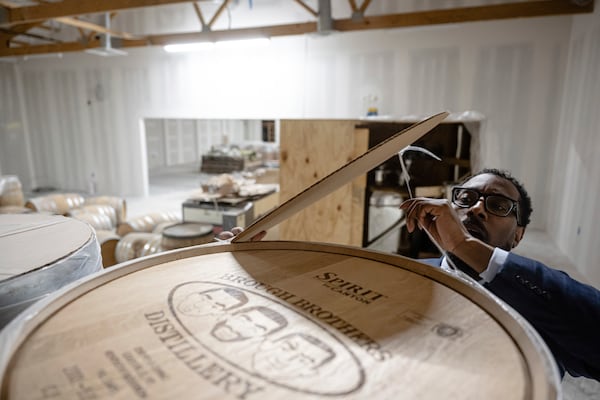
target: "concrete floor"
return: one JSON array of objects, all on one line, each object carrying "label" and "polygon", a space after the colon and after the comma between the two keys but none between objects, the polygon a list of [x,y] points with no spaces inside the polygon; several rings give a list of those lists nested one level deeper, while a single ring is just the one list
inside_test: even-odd
[{"label": "concrete floor", "polygon": [[[194,166],[186,166],[179,168],[157,172],[150,175],[150,197],[132,198],[127,198],[128,218],[156,211],[164,211],[181,212],[181,204],[187,199],[189,194],[201,186],[202,177]],[[538,260],[548,265],[564,271],[580,281],[588,283],[585,277],[576,270],[571,261],[560,252],[544,231],[528,230],[519,246],[515,249],[516,253]],[[567,375],[562,381],[563,400],[600,400],[600,382],[584,378],[574,378]],[[270,240],[277,240],[276,229],[266,238]]]}]

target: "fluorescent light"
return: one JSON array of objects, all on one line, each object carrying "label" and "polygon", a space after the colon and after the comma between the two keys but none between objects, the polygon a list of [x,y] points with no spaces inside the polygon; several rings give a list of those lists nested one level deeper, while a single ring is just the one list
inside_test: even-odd
[{"label": "fluorescent light", "polygon": [[172,44],[166,45],[163,47],[165,51],[170,52],[190,52],[210,49],[214,47],[214,43],[210,42],[194,42],[192,43]]},{"label": "fluorescent light", "polygon": [[252,39],[225,40],[216,42],[216,47],[221,48],[235,48],[240,49],[248,47],[252,47],[268,45],[270,42],[270,38],[250,38]]},{"label": "fluorescent light", "polygon": [[107,57],[114,56],[128,55],[127,54],[127,52],[115,48],[109,47],[100,47],[96,48],[93,48],[87,49],[83,52],[90,54]]},{"label": "fluorescent light", "polygon": [[64,54],[60,53],[41,53],[39,54],[32,54],[24,55],[23,57],[23,61],[31,60],[36,59],[60,58],[62,58]]}]

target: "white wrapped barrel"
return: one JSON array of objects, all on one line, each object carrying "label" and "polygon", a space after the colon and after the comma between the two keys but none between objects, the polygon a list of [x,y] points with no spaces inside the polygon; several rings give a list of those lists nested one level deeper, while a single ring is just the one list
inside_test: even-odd
[{"label": "white wrapped barrel", "polygon": [[160,224],[167,222],[178,223],[181,219],[177,213],[171,212],[154,212],[129,219],[128,221],[120,223],[117,228],[117,234],[124,236],[131,232],[153,232],[156,227]]},{"label": "white wrapped barrel", "polygon": [[59,193],[57,194],[52,194],[31,198],[25,203],[25,206],[39,212],[49,212],[61,215],[66,215],[73,209],[81,207],[85,203],[85,199],[81,194],[75,193]]},{"label": "white wrapped barrel", "polygon": [[0,221],[0,328],[33,303],[74,280],[98,271],[102,268],[99,246],[93,229],[84,222],[60,216],[37,214],[2,214]]},{"label": "white wrapped barrel", "polygon": [[561,393],[558,374],[545,344],[521,317],[482,288],[440,270],[402,257],[353,248],[296,242],[250,242],[198,246],[169,252],[115,266],[34,306],[31,316],[13,321],[11,334],[0,333],[0,348],[6,349],[0,359],[0,389],[4,399],[46,398],[49,394],[62,399],[121,399],[144,398],[177,399],[480,399],[492,400],[519,399],[527,400],[558,399]]},{"label": "white wrapped barrel", "polygon": [[25,203],[24,199],[24,195],[22,190],[22,186],[18,176],[14,175],[5,175],[0,177],[0,207],[6,206],[10,206],[23,207]]}]

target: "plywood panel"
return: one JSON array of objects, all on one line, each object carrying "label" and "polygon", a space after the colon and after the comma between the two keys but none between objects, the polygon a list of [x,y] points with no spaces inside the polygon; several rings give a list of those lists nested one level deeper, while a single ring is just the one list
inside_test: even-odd
[{"label": "plywood panel", "polygon": [[[281,120],[280,167],[280,190],[282,203],[366,151],[368,147],[368,132],[364,130],[355,130],[356,121],[350,120]],[[345,186],[290,218],[281,224],[280,235],[281,240],[304,240],[362,246],[364,192],[366,181],[364,176]]]}]

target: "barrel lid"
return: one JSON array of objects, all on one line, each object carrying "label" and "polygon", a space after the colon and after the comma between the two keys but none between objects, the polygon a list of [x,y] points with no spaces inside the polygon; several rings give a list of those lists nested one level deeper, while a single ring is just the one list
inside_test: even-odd
[{"label": "barrel lid", "polygon": [[93,234],[92,228],[84,222],[71,218],[55,215],[33,214],[0,214],[0,252],[2,256],[0,266],[0,281],[49,265],[67,256],[83,246],[89,241]]},{"label": "barrel lid", "polygon": [[38,397],[50,393],[61,398],[78,398],[84,389],[103,399],[126,399],[131,397],[254,399],[304,398],[319,399],[344,398],[505,399],[508,392],[513,399],[557,399],[556,375],[548,367],[549,352],[539,350],[534,332],[517,323],[518,319],[481,288],[460,282],[441,270],[398,257],[342,247],[294,243],[259,242],[224,245],[197,246],[126,263],[68,289],[36,308],[33,318],[23,319],[20,331],[14,325],[13,343],[0,343],[12,352],[9,363],[0,364],[1,392],[9,399]]},{"label": "barrel lid", "polygon": [[183,222],[166,227],[163,231],[162,235],[169,238],[182,239],[187,238],[191,238],[204,236],[213,232],[214,225],[209,224],[190,222]]}]

